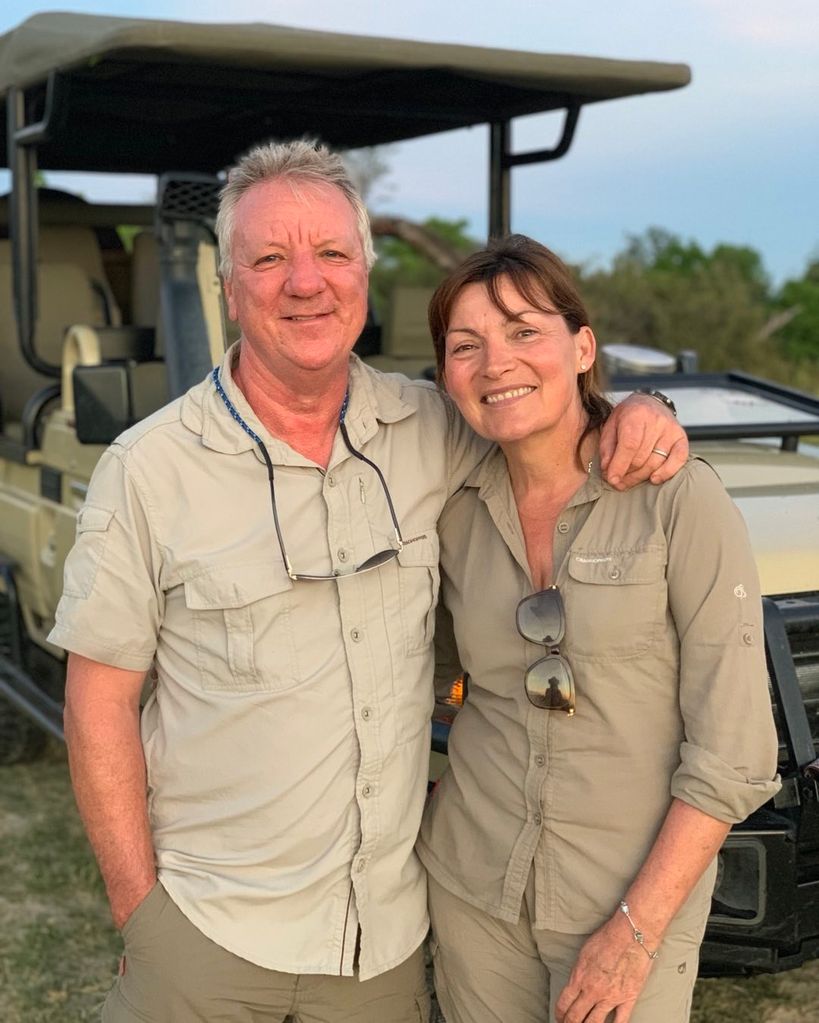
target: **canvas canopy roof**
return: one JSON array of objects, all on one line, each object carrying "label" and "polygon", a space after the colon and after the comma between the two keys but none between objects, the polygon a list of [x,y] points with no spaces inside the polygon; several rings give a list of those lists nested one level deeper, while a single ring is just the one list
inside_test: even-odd
[{"label": "canvas canopy roof", "polygon": [[[38,164],[42,169],[147,172],[174,170],[216,172],[256,141],[312,134],[339,149],[381,144],[471,125],[565,107],[572,100],[581,104],[680,87],[691,79],[687,65],[545,54],[336,34],[260,24],[200,24],[63,13],[37,14],[0,38],[0,88],[3,123],[8,89],[14,86],[26,89],[27,124],[42,117],[48,75],[58,71],[54,131],[38,150]],[[6,132],[0,130],[0,164],[7,167]]]}]

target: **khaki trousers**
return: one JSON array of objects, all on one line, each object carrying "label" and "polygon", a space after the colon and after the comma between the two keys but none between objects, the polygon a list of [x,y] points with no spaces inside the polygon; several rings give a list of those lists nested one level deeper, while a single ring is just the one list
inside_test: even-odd
[{"label": "khaki trousers", "polygon": [[124,925],[125,969],[110,992],[103,1010],[102,1023],[282,1023],[287,1018],[295,1023],[429,1023],[430,999],[426,984],[422,947],[396,968],[362,983],[355,977],[286,974],[262,968],[228,952],[203,935],[176,906],[159,883]]},{"label": "khaki trousers", "polygon": [[[433,935],[432,945],[436,994],[448,1023],[554,1023],[554,1006],[567,980],[580,949],[588,935],[536,930],[532,926],[534,890],[531,874],[517,925],[498,920],[453,895],[429,876],[429,896]],[[689,1018],[692,995],[698,969],[698,955],[708,911],[708,904],[685,914],[685,920],[675,920],[663,940],[660,958],[656,961],[629,1023],[685,1023]]]}]

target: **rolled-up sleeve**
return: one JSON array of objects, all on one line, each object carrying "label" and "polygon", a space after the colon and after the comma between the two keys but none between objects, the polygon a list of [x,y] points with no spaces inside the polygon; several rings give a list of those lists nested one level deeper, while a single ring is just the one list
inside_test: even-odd
[{"label": "rolled-up sleeve", "polygon": [[680,763],[671,780],[671,795],[726,823],[738,823],[775,794],[780,784],[776,775],[777,740],[767,683],[760,587],[745,523],[713,470],[704,461],[690,462],[674,495],[668,531],[668,570],[669,604],[680,640],[680,706],[686,734],[680,748]]},{"label": "rolled-up sleeve", "polygon": [[49,638],[53,644],[102,663],[131,670],[148,670],[153,659],[163,610],[163,595],[160,587],[161,553],[151,526],[148,503],[123,462],[121,452],[114,446],[104,453],[93,474],[86,503],[78,514],[76,540],[65,562],[63,591]]}]

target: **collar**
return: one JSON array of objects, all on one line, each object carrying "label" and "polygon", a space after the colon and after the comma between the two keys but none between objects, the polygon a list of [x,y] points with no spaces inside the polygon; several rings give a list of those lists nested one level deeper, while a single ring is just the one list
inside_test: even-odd
[{"label": "collar", "polygon": [[[379,423],[395,423],[414,413],[417,409],[402,396],[407,382],[404,378],[384,375],[363,363],[351,353],[349,365],[349,402],[345,420],[353,445],[362,445],[377,432]],[[258,451],[256,443],[232,417],[209,375],[185,394],[182,400],[181,421],[190,430],[201,437],[204,446],[220,453],[237,454],[250,450]],[[249,427],[262,439],[274,463],[282,465],[303,465],[311,463],[269,432],[259,419],[234,381],[232,371],[238,357],[240,340],[227,350],[220,366],[220,382],[229,399]]]},{"label": "collar", "polygon": [[[495,445],[466,479],[464,486],[478,489],[478,496],[485,501],[490,497],[506,493],[509,486],[509,474],[505,457],[499,446]],[[595,454],[588,477],[569,500],[567,508],[596,500],[606,491],[613,491],[612,487],[602,478],[599,457]]]}]

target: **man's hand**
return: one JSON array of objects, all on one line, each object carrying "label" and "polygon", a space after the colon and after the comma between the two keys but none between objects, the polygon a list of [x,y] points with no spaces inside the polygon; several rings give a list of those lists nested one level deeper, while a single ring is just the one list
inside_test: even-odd
[{"label": "man's hand", "polygon": [[[619,490],[625,490],[649,478],[652,483],[660,483],[674,476],[688,458],[688,442],[686,434],[671,412],[655,399],[643,394],[632,394],[616,406],[601,432],[600,445],[601,468],[608,483]],[[656,451],[667,452],[666,458]]]},{"label": "man's hand", "polygon": [[116,929],[121,931],[127,921],[152,890],[156,883],[156,875],[152,879],[148,878],[139,885],[127,888],[122,885],[116,888],[109,886],[108,891],[112,919]]},{"label": "man's hand", "polygon": [[583,946],[567,983],[555,1004],[556,1023],[603,1023],[614,1010],[614,1023],[628,1023],[637,1000],[648,978],[652,961],[642,948],[636,943],[625,918],[615,916],[590,937]]}]

